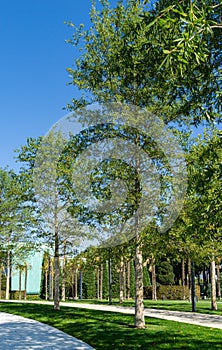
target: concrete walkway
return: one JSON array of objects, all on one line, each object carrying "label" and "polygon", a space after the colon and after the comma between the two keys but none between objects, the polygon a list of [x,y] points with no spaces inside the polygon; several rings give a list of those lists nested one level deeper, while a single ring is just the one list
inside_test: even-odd
[{"label": "concrete walkway", "polygon": [[33,320],[18,316],[0,312],[0,349],[3,350],[72,350],[95,350],[87,344],[57,329],[42,323]]},{"label": "concrete walkway", "polygon": [[[209,327],[214,328],[222,329],[222,316],[202,314],[198,313],[187,312],[171,311],[166,310],[154,309],[145,308],[145,316],[150,317],[157,318],[190,324]],[[79,303],[61,303],[61,306],[64,306],[84,308],[95,310],[107,311],[123,313],[128,314],[134,314],[134,307],[127,307],[108,305],[86,304],[77,302]]]}]

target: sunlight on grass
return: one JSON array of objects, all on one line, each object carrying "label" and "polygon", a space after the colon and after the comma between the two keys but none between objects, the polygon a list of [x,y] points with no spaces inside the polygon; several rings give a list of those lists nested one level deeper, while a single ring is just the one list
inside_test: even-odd
[{"label": "sunlight on grass", "polygon": [[[131,350],[144,349],[160,349],[207,350],[211,350],[222,349],[222,332],[217,329],[213,329],[180,323],[152,318],[146,318],[146,329],[138,330],[133,327],[134,319],[132,315],[120,314],[95,310],[83,309],[67,307],[61,307],[61,311],[54,311],[51,305],[28,304],[10,303],[0,303],[0,311],[19,315],[37,320],[41,322],[46,323],[82,340],[91,345],[97,350],[112,350],[127,349]],[[171,302],[167,305],[174,305]]]}]

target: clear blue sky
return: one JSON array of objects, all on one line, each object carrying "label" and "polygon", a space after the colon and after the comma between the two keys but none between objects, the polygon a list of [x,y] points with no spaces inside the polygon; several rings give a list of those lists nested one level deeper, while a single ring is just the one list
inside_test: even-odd
[{"label": "clear blue sky", "polygon": [[[68,112],[62,109],[71,101],[72,97],[78,97],[78,91],[72,86],[67,86],[69,79],[66,68],[72,66],[74,59],[78,57],[78,50],[64,42],[72,36],[72,29],[65,25],[64,21],[71,21],[77,25],[81,23],[89,24],[89,12],[91,4],[91,0],[6,0],[1,2],[0,21],[1,48],[0,61],[0,95],[1,117],[0,158],[0,167],[18,168],[14,160],[14,150],[25,144],[28,137],[37,137],[46,133],[52,125]],[[112,5],[117,1],[111,0]]]},{"label": "clear blue sky", "polygon": [[91,4],[90,0],[7,0],[1,1],[0,22],[1,47],[0,62],[0,94],[1,116],[0,167],[16,167],[13,150],[25,144],[27,137],[36,137],[45,134],[55,122],[68,112],[62,109],[74,97],[78,97],[77,92],[73,86],[67,86],[69,79],[66,68],[72,66],[74,59],[78,56],[78,51],[64,41],[72,36],[72,29],[65,25],[63,21],[71,21],[76,24],[89,23],[89,12]]}]

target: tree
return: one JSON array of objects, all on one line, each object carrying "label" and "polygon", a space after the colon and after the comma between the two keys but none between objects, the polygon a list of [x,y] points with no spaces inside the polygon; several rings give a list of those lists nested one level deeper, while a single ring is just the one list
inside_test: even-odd
[{"label": "tree", "polygon": [[27,183],[18,175],[11,171],[0,169],[0,240],[1,250],[4,251],[6,276],[6,299],[9,299],[10,276],[12,264],[19,260],[22,260],[29,255],[31,250],[33,250],[35,245],[34,239],[34,227],[35,221],[33,213],[33,208],[27,200],[26,193]]},{"label": "tree", "polygon": [[190,155],[190,180],[192,184],[194,202],[191,211],[192,223],[192,227],[198,241],[203,247],[207,260],[211,262],[212,290],[212,309],[216,309],[216,293],[215,270],[215,260],[221,256],[221,229],[222,225],[221,218],[221,204],[222,206],[221,187],[222,170],[221,163],[221,134],[216,130],[212,132],[206,132],[202,140],[199,140],[199,143],[192,148]]},{"label": "tree", "polygon": [[174,284],[174,275],[173,268],[169,261],[166,260],[159,263],[157,269],[157,282],[163,285],[170,285]]},{"label": "tree", "polygon": [[77,245],[80,241],[78,228],[75,221],[67,211],[69,205],[68,198],[65,202],[60,192],[60,182],[62,182],[61,172],[59,170],[58,163],[66,142],[66,140],[60,132],[52,131],[46,136],[36,140],[28,138],[27,145],[23,146],[19,154],[18,159],[27,165],[22,170],[22,174],[29,179],[30,187],[30,198],[35,204],[38,220],[38,224],[42,232],[41,236],[47,244],[53,247],[54,253],[54,309],[59,311],[60,291],[60,263],[61,247],[65,244],[67,251],[73,244]]},{"label": "tree", "polygon": [[[92,25],[89,31],[80,30],[76,30],[70,43],[76,45],[82,40],[84,48],[83,53],[77,61],[75,69],[68,69],[69,74],[73,77],[72,83],[90,95],[90,98],[86,96],[81,100],[73,100],[73,105],[67,107],[74,108],[92,100],[101,102],[108,101],[126,102],[141,107],[148,107],[153,112],[162,113],[165,120],[170,121],[175,120],[177,103],[173,106],[174,110],[170,107],[170,102],[171,93],[166,90],[167,74],[162,76],[162,71],[157,69],[159,60],[155,60],[155,54],[147,61],[146,49],[147,35],[149,31],[149,27],[144,19],[144,11],[150,7],[141,4],[137,1],[128,1],[125,6],[123,2],[119,2],[115,8],[111,9],[108,1],[101,1],[102,7],[102,11],[97,11],[93,5],[91,12],[91,19]],[[142,328],[145,326],[143,311],[143,294],[142,251],[140,243],[140,235],[138,231],[138,218],[135,214],[135,234],[137,241],[135,248],[136,295],[135,327]],[[139,177],[139,159],[137,165],[137,174]],[[164,208],[162,211],[162,217],[164,217]]]}]

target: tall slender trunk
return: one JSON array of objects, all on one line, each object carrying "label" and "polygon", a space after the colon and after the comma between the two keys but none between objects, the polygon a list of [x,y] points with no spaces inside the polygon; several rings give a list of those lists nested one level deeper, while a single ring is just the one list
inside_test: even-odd
[{"label": "tall slender trunk", "polygon": [[186,299],[185,284],[185,260],[186,259],[182,258],[182,262],[181,266],[182,272],[182,300],[185,300]]},{"label": "tall slender trunk", "polygon": [[75,295],[74,293],[74,299],[77,300],[78,298],[78,268],[76,268],[75,271],[74,275],[75,279],[75,284],[74,282],[75,287],[74,291]]},{"label": "tall slender trunk", "polygon": [[127,263],[127,299],[130,299],[130,288],[131,290],[130,285],[131,285],[130,281],[131,283],[130,279],[131,273],[131,269],[130,265],[131,263],[129,260]]},{"label": "tall slender trunk", "polygon": [[125,301],[126,297],[126,263],[124,263],[123,270],[123,298]]},{"label": "tall slender trunk", "polygon": [[60,271],[59,252],[59,241],[58,234],[58,230],[56,227],[55,232],[55,241],[54,260],[54,300],[54,310],[59,310],[60,308],[60,288],[59,284],[60,280]]},{"label": "tall slender trunk", "polygon": [[108,277],[109,283],[109,303],[111,306],[112,302],[112,267],[111,252],[111,247],[109,250],[108,270],[108,274],[109,278]]},{"label": "tall slender trunk", "polygon": [[123,273],[124,265],[123,256],[121,256],[120,265],[120,276],[119,274],[120,280],[120,287],[119,302],[122,303],[123,303],[123,295],[124,291],[123,282]]},{"label": "tall slender trunk", "polygon": [[11,255],[9,250],[8,249],[7,256],[7,267],[6,282],[6,300],[9,300],[10,298],[10,283],[11,267],[11,262],[10,255]]},{"label": "tall slender trunk", "polygon": [[189,292],[188,299],[189,297],[189,301],[190,303],[192,299],[192,295],[191,280],[191,260],[189,256],[188,258],[188,262],[187,260],[188,266],[188,272],[187,279]]},{"label": "tall slender trunk", "polygon": [[221,300],[221,283],[220,268],[220,258],[216,267],[217,271],[217,290],[218,300]]},{"label": "tall slender trunk", "polygon": [[2,265],[0,265],[0,299],[2,299],[2,269],[3,271]]},{"label": "tall slender trunk", "polygon": [[61,300],[64,301],[65,301],[66,291],[66,240],[64,243],[63,257],[62,272],[62,283]]},{"label": "tall slender trunk", "polygon": [[203,271],[203,277],[204,291],[204,298],[206,297],[208,286],[208,282],[206,274],[207,274],[206,268],[204,264]]},{"label": "tall slender trunk", "polygon": [[99,301],[100,297],[100,276],[99,265],[96,269],[96,273],[97,285],[97,298]]},{"label": "tall slender trunk", "polygon": [[103,264],[101,264],[100,267],[100,300],[104,299],[103,298]]},{"label": "tall slender trunk", "polygon": [[53,265],[51,257],[49,257],[49,300],[53,300],[54,295],[53,291],[54,291],[53,285],[54,277]]},{"label": "tall slender trunk", "polygon": [[215,265],[215,261],[214,258],[211,262],[211,309],[213,310],[217,310],[216,293],[216,282]]},{"label": "tall slender trunk", "polygon": [[59,232],[58,211],[58,195],[56,186],[56,182],[54,185],[54,310],[59,310],[60,308],[60,268],[59,249]]},{"label": "tall slender trunk", "polygon": [[71,278],[72,290],[72,297],[74,300],[75,296],[75,285],[74,287],[75,283],[75,270],[73,270],[71,274]]},{"label": "tall slender trunk", "polygon": [[49,273],[48,269],[49,268],[45,269],[45,300],[48,300],[48,271]]},{"label": "tall slender trunk", "polygon": [[25,271],[24,269],[25,273],[24,286],[24,300],[26,300],[27,296],[27,284],[28,272],[28,268],[26,264],[25,266]]},{"label": "tall slender trunk", "polygon": [[20,266],[19,271],[19,300],[21,300],[21,290],[22,276],[22,269]]},{"label": "tall slender trunk", "polygon": [[145,326],[144,310],[143,293],[143,274],[142,255],[142,251],[139,242],[139,237],[136,237],[137,241],[137,243],[135,253],[135,315],[134,324],[136,328],[144,328]]},{"label": "tall slender trunk", "polygon": [[[137,328],[145,328],[144,306],[143,295],[144,294],[143,287],[143,261],[142,250],[140,240],[139,223],[140,218],[138,213],[135,213],[135,219],[134,228],[136,244],[135,253],[135,311],[134,326]],[[140,201],[137,197],[141,190],[140,185],[140,161],[139,156],[136,160],[136,168],[135,187],[135,198],[134,198],[136,206],[138,209],[140,205]],[[139,144],[138,140],[135,140],[135,145]]]},{"label": "tall slender trunk", "polygon": [[152,300],[156,301],[157,299],[157,292],[156,277],[156,269],[155,260],[153,257],[151,261],[152,271],[151,270],[152,278]]}]

